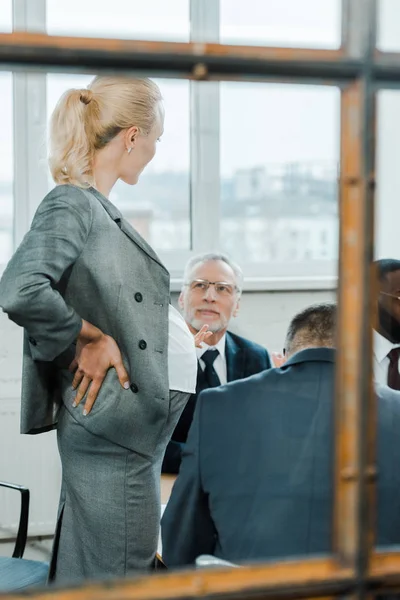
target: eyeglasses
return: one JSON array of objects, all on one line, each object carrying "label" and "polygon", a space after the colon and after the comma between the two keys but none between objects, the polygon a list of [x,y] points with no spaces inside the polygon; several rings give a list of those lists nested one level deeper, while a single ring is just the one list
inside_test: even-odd
[{"label": "eyeglasses", "polygon": [[230,297],[228,296],[233,296],[234,293],[239,291],[236,285],[225,282],[211,282],[207,280],[197,279],[192,281],[185,284],[190,290],[192,292],[206,294],[211,284],[213,285],[216,293],[221,296]]},{"label": "eyeglasses", "polygon": [[397,296],[393,294],[381,291],[379,293],[383,295],[387,296],[400,301],[400,296]]}]

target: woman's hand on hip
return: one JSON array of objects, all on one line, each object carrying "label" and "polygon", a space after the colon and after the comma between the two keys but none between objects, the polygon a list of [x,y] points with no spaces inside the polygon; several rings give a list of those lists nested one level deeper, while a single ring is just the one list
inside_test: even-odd
[{"label": "woman's hand on hip", "polygon": [[73,389],[78,390],[72,406],[78,406],[87,393],[84,411],[84,415],[88,414],[92,408],[107,373],[110,368],[115,368],[121,385],[124,389],[128,389],[130,384],[128,374],[123,364],[121,352],[115,340],[110,336],[104,334],[97,328],[84,320],[82,329],[77,341],[75,358],[68,369],[75,374],[72,384]]}]

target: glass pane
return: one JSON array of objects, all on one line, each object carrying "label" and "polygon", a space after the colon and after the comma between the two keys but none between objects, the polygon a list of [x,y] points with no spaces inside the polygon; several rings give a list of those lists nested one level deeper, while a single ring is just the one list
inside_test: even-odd
[{"label": "glass pane", "polygon": [[376,168],[377,172],[377,188],[375,214],[375,225],[376,229],[375,236],[375,253],[377,259],[386,258],[400,258],[397,227],[400,216],[400,204],[397,200],[400,193],[400,172],[398,167],[400,160],[400,122],[398,118],[400,110],[400,92],[393,90],[378,91],[377,100],[377,146],[376,150],[377,162]]},{"label": "glass pane", "polygon": [[1,5],[0,16],[0,32],[7,33],[12,32],[12,0],[0,0]]},{"label": "glass pane", "polygon": [[5,264],[11,256],[13,248],[13,216],[14,212],[13,201],[13,133],[12,126],[13,120],[12,91],[12,74],[9,72],[0,72],[0,120],[1,124],[0,129],[0,266]]},{"label": "glass pane", "polygon": [[221,242],[223,249],[242,263],[251,263],[254,275],[265,275],[265,265],[270,276],[298,276],[300,263],[305,267],[305,275],[335,275],[335,267],[329,266],[338,256],[337,166],[339,157],[339,92],[334,88],[292,85],[222,83],[220,111],[221,127]]},{"label": "glass pane", "polygon": [[96,0],[69,0],[67,11],[64,4],[57,0],[47,0],[47,30],[50,35],[66,35],[108,37],[131,39],[182,41],[188,41],[190,33],[189,0],[145,0],[114,0],[110,3],[103,3]]},{"label": "glass pane", "polygon": [[339,48],[341,41],[341,0],[278,0],[247,0],[244,10],[243,0],[221,0],[220,7],[220,26],[221,42],[231,44],[293,46],[317,48]]},{"label": "glass pane", "polygon": [[[168,80],[157,80],[164,98],[165,114],[165,124],[163,137],[157,147],[157,154],[141,176],[138,184],[132,187],[118,181],[109,199],[119,207],[123,214],[150,244],[158,251],[179,250],[190,250],[191,231],[190,226],[190,147],[189,108],[189,82]],[[47,76],[47,108],[49,118],[61,93],[72,87],[82,88],[90,82],[93,76],[79,75],[60,75],[52,74]],[[55,185],[49,176],[49,186]]]},{"label": "glass pane", "polygon": [[378,0],[378,21],[377,44],[378,48],[384,51],[400,51],[400,25],[400,3],[396,0]]}]

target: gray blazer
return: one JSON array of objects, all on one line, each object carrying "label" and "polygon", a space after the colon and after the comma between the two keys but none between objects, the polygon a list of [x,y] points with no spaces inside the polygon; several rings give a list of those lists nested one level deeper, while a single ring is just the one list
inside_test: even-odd
[{"label": "gray blazer", "polygon": [[[334,395],[335,351],[326,347],[298,352],[281,369],[271,369],[248,378],[202,392],[199,396],[180,471],[162,520],[163,559],[168,567],[190,565],[200,554],[212,554],[233,563],[331,553],[334,479]],[[378,387],[377,458],[379,475],[377,489],[376,543],[380,546],[400,544],[400,442],[400,393],[385,387]]]},{"label": "gray blazer", "polygon": [[42,202],[37,211],[30,230],[9,263],[0,282],[0,305],[9,318],[25,329],[23,359],[21,432],[33,434],[56,428],[60,402],[72,401],[72,392],[64,391],[70,386],[71,376],[67,369],[73,357],[76,340],[81,327],[81,319],[85,319],[116,339],[130,377],[131,387],[127,391],[121,387],[114,368],[108,372],[89,418],[83,416],[79,406],[73,416],[90,432],[144,455],[151,455],[168,417],[169,403],[167,352],[168,334],[169,274],[153,250],[122,216],[115,206],[94,189],[84,190],[71,185],[62,185],[53,189]]}]

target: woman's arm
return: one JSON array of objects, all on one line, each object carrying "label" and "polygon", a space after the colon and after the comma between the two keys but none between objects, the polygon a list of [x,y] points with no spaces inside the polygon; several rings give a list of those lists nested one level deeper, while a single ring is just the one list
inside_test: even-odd
[{"label": "woman's arm", "polygon": [[116,370],[121,384],[124,388],[129,387],[128,375],[123,365],[121,354],[115,340],[79,316],[77,312],[65,302],[57,287],[65,273],[75,263],[86,244],[90,231],[92,220],[90,203],[81,191],[70,186],[60,186],[47,196],[38,209],[30,229],[8,265],[0,282],[0,305],[9,318],[27,330],[33,360],[52,361],[69,347],[73,342],[77,341],[75,360],[70,367],[75,373],[73,385],[77,390],[75,405],[79,403],[88,391],[85,407],[86,413],[90,411],[107,372],[113,366]]},{"label": "woman's arm", "polygon": [[82,320],[73,308],[67,305],[57,287],[64,274],[75,262],[84,248],[89,235],[92,219],[90,203],[80,190],[66,186],[61,186],[52,191],[41,204],[35,215],[31,228],[8,264],[0,283],[0,306],[12,321],[25,328],[28,333],[31,353],[34,360],[51,361],[69,347],[72,342],[76,340],[82,329]]}]

